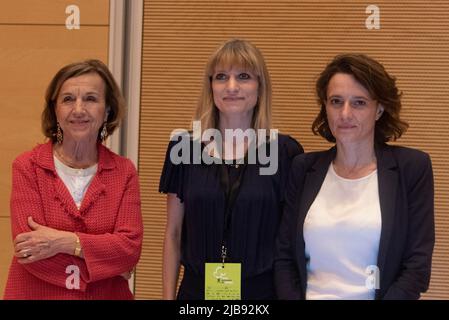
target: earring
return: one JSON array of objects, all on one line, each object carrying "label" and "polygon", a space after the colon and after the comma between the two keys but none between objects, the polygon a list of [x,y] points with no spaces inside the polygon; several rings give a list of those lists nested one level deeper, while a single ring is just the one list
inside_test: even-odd
[{"label": "earring", "polygon": [[383,113],[383,109],[379,109],[376,116],[376,121],[379,120]]},{"label": "earring", "polygon": [[379,117],[380,119],[380,117],[383,113],[385,109],[384,109],[383,105],[379,104],[378,103],[377,114]]},{"label": "earring", "polygon": [[63,135],[59,122],[57,122],[57,131],[56,135],[57,141],[58,144],[62,144],[63,140]]},{"label": "earring", "polygon": [[101,142],[102,140],[103,142],[106,138],[108,134],[106,126],[106,122],[104,122],[100,135]]}]

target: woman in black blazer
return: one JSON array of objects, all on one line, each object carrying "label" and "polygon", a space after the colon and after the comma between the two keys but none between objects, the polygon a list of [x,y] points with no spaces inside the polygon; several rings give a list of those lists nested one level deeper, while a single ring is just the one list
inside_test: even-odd
[{"label": "woman in black blazer", "polygon": [[278,297],[282,299],[418,299],[428,288],[431,271],[431,262],[434,243],[434,203],[432,167],[429,155],[421,151],[403,147],[386,145],[387,141],[398,139],[409,126],[399,118],[401,106],[400,96],[393,77],[388,74],[380,63],[364,55],[358,54],[346,54],[335,57],[322,73],[317,81],[316,88],[321,109],[312,126],[313,132],[337,144],[329,150],[299,155],[293,161],[286,197],[286,203],[278,237],[275,264],[275,280]]}]

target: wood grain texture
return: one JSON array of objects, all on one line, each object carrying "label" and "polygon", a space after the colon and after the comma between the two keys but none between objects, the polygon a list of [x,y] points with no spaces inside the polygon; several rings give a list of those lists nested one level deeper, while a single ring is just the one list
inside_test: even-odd
[{"label": "wood grain texture", "polygon": [[109,0],[39,0],[35,1],[23,0],[16,0],[14,1],[4,1],[0,2],[0,24],[31,24],[35,25],[52,24],[65,25],[66,18],[70,15],[66,13],[66,8],[71,5],[77,5],[80,11],[80,20],[81,26],[86,25],[101,25],[105,26],[109,24]]}]

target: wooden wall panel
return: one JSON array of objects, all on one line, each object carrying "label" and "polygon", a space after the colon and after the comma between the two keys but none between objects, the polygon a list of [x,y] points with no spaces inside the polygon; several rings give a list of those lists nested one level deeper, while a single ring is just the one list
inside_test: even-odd
[{"label": "wooden wall panel", "polygon": [[369,30],[364,26],[368,14],[364,12],[371,1],[346,0],[342,1],[251,0],[247,1],[225,0],[160,1],[146,0],[144,11],[139,171],[141,178],[145,227],[145,242],[136,285],[137,298],[161,298],[161,270],[162,242],[165,223],[165,196],[157,193],[160,173],[170,132],[176,128],[188,128],[199,93],[203,70],[208,57],[220,42],[233,37],[245,38],[257,45],[264,54],[273,80],[274,102],[274,126],[298,139],[308,152],[330,147],[328,143],[311,133],[311,124],[318,110],[314,94],[314,84],[316,77],[334,55],[344,52],[363,52],[381,61],[390,73],[398,77],[398,84],[403,93],[403,116],[411,125],[410,130],[398,143],[428,151],[433,159],[436,187],[436,221],[437,241],[435,250],[431,286],[425,298],[449,298],[449,177],[447,167],[448,161],[449,111],[449,3],[445,1],[392,1],[382,0],[375,3],[380,9],[380,30]]},{"label": "wooden wall panel", "polygon": [[109,25],[109,0],[23,0],[16,0],[14,1],[4,1],[0,2],[0,24],[55,24],[59,25],[64,24],[68,15],[65,12],[68,5],[77,5],[80,10],[80,21],[82,25]]}]

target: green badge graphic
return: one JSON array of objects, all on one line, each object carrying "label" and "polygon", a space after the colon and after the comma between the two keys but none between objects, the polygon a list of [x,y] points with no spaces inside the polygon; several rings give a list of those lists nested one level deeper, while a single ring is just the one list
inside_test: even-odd
[{"label": "green badge graphic", "polygon": [[241,263],[205,263],[205,300],[241,300]]}]

